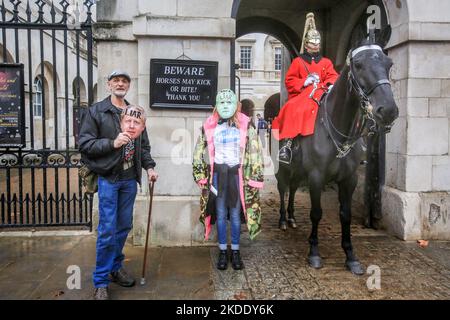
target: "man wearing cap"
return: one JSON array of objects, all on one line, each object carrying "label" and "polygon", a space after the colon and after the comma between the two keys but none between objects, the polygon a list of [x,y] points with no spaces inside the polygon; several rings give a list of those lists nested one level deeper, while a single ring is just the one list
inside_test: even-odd
[{"label": "man wearing cap", "polygon": [[111,95],[87,109],[82,116],[79,143],[82,160],[90,170],[98,174],[99,223],[96,250],[96,266],[93,275],[94,289],[94,299],[101,300],[109,300],[108,287],[110,280],[124,287],[132,287],[136,282],[124,269],[122,265],[124,258],[122,251],[128,234],[132,227],[132,220],[133,208],[137,190],[137,182],[141,184],[142,169],[145,169],[150,180],[156,180],[158,176],[154,170],[155,162],[151,157],[149,140],[145,126],[145,116],[143,108],[129,105],[125,98],[130,86],[131,79],[127,72],[116,70],[108,76],[108,85]]},{"label": "man wearing cap", "polygon": [[294,59],[286,74],[285,81],[286,88],[288,92],[288,102],[281,108],[279,115],[272,121],[272,127],[275,139],[280,140],[280,148],[278,156],[278,160],[283,163],[290,164],[292,157],[291,147],[292,143],[292,139],[299,135],[306,136],[314,133],[314,127],[318,109],[318,102],[323,93],[329,91],[337,79],[338,75],[333,66],[332,61],[320,55],[321,37],[315,26],[314,13],[309,13],[306,18],[305,27],[300,56]]}]

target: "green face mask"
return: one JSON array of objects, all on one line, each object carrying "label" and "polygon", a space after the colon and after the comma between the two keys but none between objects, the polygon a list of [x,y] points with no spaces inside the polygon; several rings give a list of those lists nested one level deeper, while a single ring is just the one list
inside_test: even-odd
[{"label": "green face mask", "polygon": [[216,97],[216,107],[220,117],[223,119],[228,119],[232,117],[235,113],[237,108],[237,98],[233,91],[229,89],[224,89],[219,92]]}]

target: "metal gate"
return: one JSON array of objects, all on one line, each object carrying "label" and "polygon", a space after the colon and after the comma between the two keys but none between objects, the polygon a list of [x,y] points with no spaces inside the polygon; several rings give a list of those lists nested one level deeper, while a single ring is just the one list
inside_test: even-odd
[{"label": "metal gate", "polygon": [[[24,145],[17,147],[0,147],[0,229],[10,228],[63,227],[80,227],[92,229],[92,214],[93,196],[84,192],[78,173],[81,158],[76,145],[79,124],[78,109],[83,103],[80,91],[83,87],[82,75],[87,80],[85,105],[91,105],[93,100],[93,65],[92,8],[95,0],[87,0],[74,5],[64,0],[56,3],[40,0],[33,1],[3,0],[1,4],[1,15],[0,30],[3,61],[2,66],[13,64],[23,65],[24,80],[21,99],[25,102],[23,123],[19,123],[25,135]],[[1,110],[6,106],[0,105]]]}]

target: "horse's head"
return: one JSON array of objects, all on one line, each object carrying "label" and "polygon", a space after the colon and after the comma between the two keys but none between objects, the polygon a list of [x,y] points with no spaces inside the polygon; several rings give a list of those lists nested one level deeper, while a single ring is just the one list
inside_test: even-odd
[{"label": "horse's head", "polygon": [[393,64],[392,60],[384,53],[380,44],[366,40],[349,52],[347,63],[350,69],[349,78],[353,86],[367,110],[368,116],[373,118],[376,122],[382,131],[389,132],[394,120],[398,117],[399,111],[394,99],[392,89],[389,80],[389,72]]}]

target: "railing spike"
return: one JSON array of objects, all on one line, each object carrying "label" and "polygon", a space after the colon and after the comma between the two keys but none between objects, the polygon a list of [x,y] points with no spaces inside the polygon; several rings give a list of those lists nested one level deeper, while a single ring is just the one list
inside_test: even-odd
[{"label": "railing spike", "polygon": [[44,0],[36,0],[35,3],[38,7],[39,8],[38,13],[39,14],[38,18],[36,22],[41,23],[45,23],[43,15],[44,14],[43,9],[46,3]]},{"label": "railing spike", "polygon": [[87,9],[87,14],[86,23],[88,24],[92,23],[92,13],[91,8],[94,4],[94,1],[92,0],[85,0],[83,4]]},{"label": "railing spike", "polygon": [[52,23],[55,23],[56,10],[55,9],[53,0],[52,0],[51,4],[51,8],[50,12],[52,21]]},{"label": "railing spike", "polygon": [[27,6],[26,10],[27,20],[29,22],[31,22],[31,15],[32,13],[31,8],[29,2],[29,0],[27,0]]},{"label": "railing spike", "polygon": [[2,21],[5,22],[6,22],[6,9],[4,4],[4,0],[2,0],[1,9]]},{"label": "railing spike", "polygon": [[13,19],[10,21],[14,22],[18,22],[19,20],[19,15],[18,6],[20,5],[21,1],[22,0],[10,0],[10,2],[13,6],[14,7],[13,12]]}]

